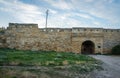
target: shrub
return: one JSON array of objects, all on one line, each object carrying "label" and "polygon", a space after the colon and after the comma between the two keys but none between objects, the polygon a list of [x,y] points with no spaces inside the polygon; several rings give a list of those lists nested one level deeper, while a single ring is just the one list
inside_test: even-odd
[{"label": "shrub", "polygon": [[120,45],[117,45],[112,48],[112,52],[111,53],[115,55],[120,55]]}]

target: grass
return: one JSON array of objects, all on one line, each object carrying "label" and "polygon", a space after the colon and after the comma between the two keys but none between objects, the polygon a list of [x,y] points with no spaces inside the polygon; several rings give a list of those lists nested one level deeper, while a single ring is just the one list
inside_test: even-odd
[{"label": "grass", "polygon": [[84,55],[77,54],[73,53],[62,52],[46,51],[24,51],[20,50],[8,49],[0,49],[0,65],[10,65],[25,66],[56,66],[69,65],[78,64],[88,62],[96,62],[96,60],[88,56]]},{"label": "grass", "polygon": [[[96,60],[93,58],[86,55],[83,55],[77,54],[70,52],[64,52],[46,51],[24,51],[20,50],[10,49],[1,48],[0,51],[0,78],[44,78],[41,76],[45,75],[46,76],[50,76],[52,78],[71,78],[76,77],[74,76],[78,75],[83,78],[84,74],[87,73],[91,72],[93,70],[97,69],[101,69],[100,62],[97,60]],[[40,68],[35,68],[38,67]],[[5,66],[7,67],[4,67]],[[82,75],[79,75],[80,74]]]}]

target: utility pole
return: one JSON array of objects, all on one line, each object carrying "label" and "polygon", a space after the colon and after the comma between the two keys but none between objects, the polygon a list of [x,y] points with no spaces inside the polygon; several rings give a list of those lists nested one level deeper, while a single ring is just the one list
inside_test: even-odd
[{"label": "utility pole", "polygon": [[46,22],[45,27],[47,32],[47,26],[48,14],[49,10],[47,8],[46,15]]}]

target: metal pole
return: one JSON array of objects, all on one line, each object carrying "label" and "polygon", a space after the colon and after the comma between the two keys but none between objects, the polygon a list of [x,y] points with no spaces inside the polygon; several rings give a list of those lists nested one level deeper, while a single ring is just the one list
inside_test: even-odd
[{"label": "metal pole", "polygon": [[47,25],[48,13],[49,10],[47,10],[46,13],[46,25],[45,23],[46,30],[47,32]]}]

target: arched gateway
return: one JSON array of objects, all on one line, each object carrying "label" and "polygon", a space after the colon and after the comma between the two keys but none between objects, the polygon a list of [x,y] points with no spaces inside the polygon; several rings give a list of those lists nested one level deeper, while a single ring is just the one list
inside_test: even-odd
[{"label": "arched gateway", "polygon": [[84,41],[81,46],[81,54],[94,54],[95,49],[95,45],[92,41],[88,40],[86,41]]}]

